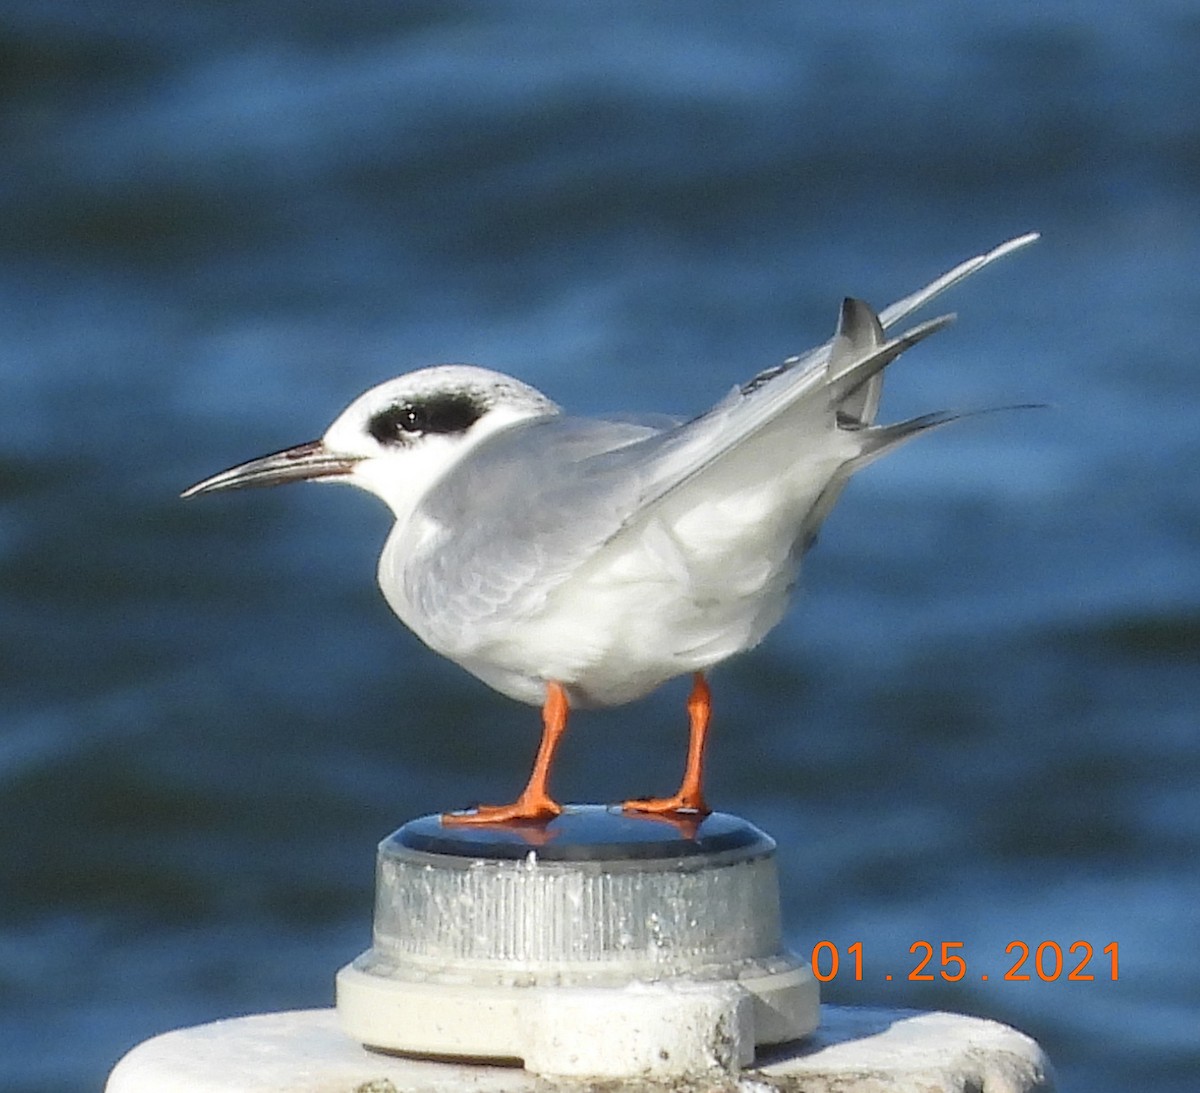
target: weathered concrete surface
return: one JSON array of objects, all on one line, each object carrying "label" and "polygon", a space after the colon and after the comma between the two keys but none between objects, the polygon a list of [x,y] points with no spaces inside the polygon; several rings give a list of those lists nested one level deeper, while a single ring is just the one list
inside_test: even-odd
[{"label": "weathered concrete surface", "polygon": [[662,1090],[715,1093],[902,1093],[1029,1093],[1054,1089],[1050,1064],[1035,1041],[1003,1024],[955,1014],[824,1006],[821,1029],[798,1046],[773,1050],[736,1075],[716,1071],[664,1085],[645,1080],[600,1083],[550,1082],[520,1068],[408,1059],[369,1052],[342,1034],[334,1009],[258,1015],[169,1032],[144,1043],[129,1053],[112,1072],[105,1093],[493,1093],[552,1093],[553,1089]]}]

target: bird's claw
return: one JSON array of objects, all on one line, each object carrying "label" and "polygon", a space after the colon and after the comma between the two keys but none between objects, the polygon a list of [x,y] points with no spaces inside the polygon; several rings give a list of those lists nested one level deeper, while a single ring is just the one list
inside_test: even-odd
[{"label": "bird's claw", "polygon": [[668,798],[654,798],[626,800],[622,806],[623,811],[686,818],[707,817],[712,811],[701,794],[681,794]]},{"label": "bird's claw", "polygon": [[464,826],[498,824],[545,824],[561,814],[562,807],[548,798],[531,800],[520,799],[509,805],[482,805],[470,810],[444,813],[441,818],[442,826]]}]

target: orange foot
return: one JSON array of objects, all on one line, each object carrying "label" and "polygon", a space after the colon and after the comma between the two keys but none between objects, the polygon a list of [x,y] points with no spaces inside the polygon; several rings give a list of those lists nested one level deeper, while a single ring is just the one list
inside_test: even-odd
[{"label": "orange foot", "polygon": [[481,806],[473,810],[442,814],[441,821],[444,826],[458,826],[500,824],[544,824],[562,813],[562,807],[549,796],[547,785],[554,757],[567,723],[569,704],[566,692],[561,684],[550,682],[546,686],[546,697],[543,707],[543,732],[532,772],[525,788],[513,804],[502,806]]},{"label": "orange foot", "polygon": [[704,799],[703,795],[698,793],[679,793],[669,798],[658,798],[629,800],[623,803],[623,809],[632,812],[671,816],[675,815],[704,817],[710,814],[711,810]]},{"label": "orange foot", "polygon": [[536,824],[548,822],[562,813],[561,806],[548,797],[527,797],[523,795],[517,801],[509,805],[495,806],[483,805],[468,811],[446,813],[441,816],[442,826],[461,826],[518,823]]}]

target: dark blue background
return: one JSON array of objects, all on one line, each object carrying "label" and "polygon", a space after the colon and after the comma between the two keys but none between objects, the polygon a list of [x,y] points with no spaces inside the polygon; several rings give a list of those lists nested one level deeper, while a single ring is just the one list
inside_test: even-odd
[{"label": "dark blue background", "polygon": [[[864,944],[865,976],[829,984],[829,1000],[959,1009],[1016,1023],[1049,1049],[1067,1091],[1194,1090],[1200,1071],[1200,731],[1200,494],[1196,322],[1200,309],[1200,16],[1192,3],[960,4],[429,2],[9,2],[0,21],[0,1087],[20,1093],[95,1089],[126,1048],[166,1028],[253,1011],[330,1004],[333,971],[368,945],[374,842],[414,814],[514,794],[528,770],[537,718],[421,648],[390,616],[372,581],[388,515],[369,497],[316,486],[181,504],[179,489],[227,464],[315,436],[365,387],[420,364],[465,360],[516,373],[576,411],[701,411],[739,380],[826,337],[847,292],[883,305],[1002,238],[1040,228],[1044,241],[953,292],[961,323],[905,357],[889,378],[884,417],[1039,400],[1050,410],[984,416],[925,438],[862,474],[847,492],[804,570],[802,600],[762,648],[717,672],[711,798],[778,837],[792,943]],[[556,778],[563,798],[606,800],[672,789],[682,760],[685,683],[631,708],[577,717]],[[1120,943],[1120,979],[1080,983],[1000,983],[1008,942]],[[907,984],[916,940],[963,943],[970,973],[961,984]]]}]

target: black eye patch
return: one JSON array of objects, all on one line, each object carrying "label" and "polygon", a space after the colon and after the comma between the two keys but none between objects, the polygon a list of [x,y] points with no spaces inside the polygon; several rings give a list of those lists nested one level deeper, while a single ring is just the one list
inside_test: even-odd
[{"label": "black eye patch", "polygon": [[382,444],[393,444],[403,440],[406,434],[410,436],[431,433],[446,434],[464,432],[482,415],[484,407],[466,393],[434,395],[428,398],[393,405],[375,414],[370,420],[368,427],[370,434]]}]

